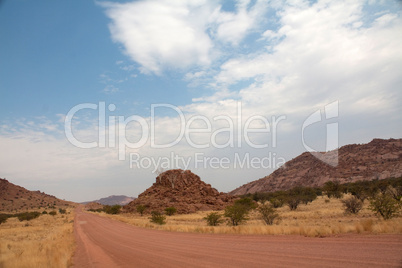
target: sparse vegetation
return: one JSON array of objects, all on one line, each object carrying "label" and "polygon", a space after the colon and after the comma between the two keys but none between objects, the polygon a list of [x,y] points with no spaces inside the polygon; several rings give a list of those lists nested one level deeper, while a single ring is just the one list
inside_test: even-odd
[{"label": "sparse vegetation", "polygon": [[165,216],[161,213],[157,211],[152,211],[151,214],[150,221],[153,223],[161,225],[166,224],[166,216]]},{"label": "sparse vegetation", "polygon": [[208,214],[207,215],[207,216],[203,218],[207,221],[207,225],[210,226],[217,226],[224,221],[222,218],[222,214],[220,214],[216,212],[212,212]]},{"label": "sparse vegetation", "polygon": [[53,216],[57,215],[57,212],[53,210],[54,211],[50,211],[48,214]]},{"label": "sparse vegetation", "polygon": [[16,214],[16,215],[20,222],[21,221],[29,221],[36,218],[40,216],[40,213],[38,212],[24,212],[26,213],[22,213]]},{"label": "sparse vegetation", "polygon": [[103,211],[108,214],[119,214],[121,210],[121,205],[117,205],[109,206],[111,205],[106,205],[103,207]]},{"label": "sparse vegetation", "polygon": [[137,207],[136,205],[136,210],[139,214],[140,213],[141,216],[143,216],[144,211],[145,213],[146,207],[147,206],[142,205],[138,205]]},{"label": "sparse vegetation", "polygon": [[29,225],[24,221],[21,222],[17,217],[11,217],[0,226],[0,267],[70,267],[72,264],[71,259],[74,252],[75,242],[73,232],[73,221],[74,216],[72,213],[67,215],[62,215],[53,217],[48,215],[44,215],[30,220]]},{"label": "sparse vegetation", "polygon": [[296,210],[301,201],[299,197],[297,196],[291,196],[287,199],[286,203],[288,206],[290,210]]},{"label": "sparse vegetation", "polygon": [[400,208],[401,208],[401,202],[394,199],[390,194],[385,192],[386,193],[379,192],[376,196],[370,199],[370,208],[376,215],[380,215],[384,220],[388,220],[394,217],[398,216]]},{"label": "sparse vegetation", "polygon": [[178,210],[174,207],[169,207],[165,209],[165,211],[166,215],[170,216],[174,215],[177,211]]},{"label": "sparse vegetation", "polygon": [[272,204],[268,203],[265,203],[258,207],[258,210],[260,214],[263,221],[268,225],[272,225],[274,222],[274,221],[279,219],[279,215],[276,211]]},{"label": "sparse vegetation", "polygon": [[62,214],[66,214],[66,209],[59,208],[59,213]]},{"label": "sparse vegetation", "polygon": [[363,202],[357,197],[355,196],[353,196],[342,201],[346,213],[356,214],[361,210],[363,206]]},{"label": "sparse vegetation", "polygon": [[249,213],[250,209],[245,205],[237,203],[231,206],[227,206],[225,209],[224,216],[228,218],[228,225],[237,226],[247,221],[249,218],[247,217]]},{"label": "sparse vegetation", "polygon": [[327,181],[322,188],[322,191],[329,197],[327,198],[331,198],[333,197],[339,199],[343,197],[343,194],[344,188],[339,182]]}]

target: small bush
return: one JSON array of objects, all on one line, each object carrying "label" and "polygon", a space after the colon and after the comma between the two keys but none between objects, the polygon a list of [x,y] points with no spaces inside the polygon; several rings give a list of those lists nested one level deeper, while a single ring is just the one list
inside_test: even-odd
[{"label": "small bush", "polygon": [[43,214],[47,214],[49,213],[45,210],[41,213]]},{"label": "small bush", "polygon": [[235,205],[243,206],[245,208],[249,211],[250,211],[257,208],[257,206],[256,202],[252,199],[248,197],[244,197],[244,198],[239,199],[235,201]]},{"label": "small bush", "polygon": [[236,226],[248,220],[249,207],[239,204],[235,204],[231,206],[227,206],[225,209],[224,216],[229,218],[228,220],[228,224],[234,226]]},{"label": "small bush", "polygon": [[166,224],[166,216],[165,216],[161,213],[157,211],[152,211],[151,214],[150,221],[156,224],[157,224],[161,225]]},{"label": "small bush", "polygon": [[370,199],[370,204],[369,208],[378,216],[379,215],[383,217],[385,221],[386,220],[390,219],[397,216],[401,206],[401,203],[396,200],[390,195],[386,193],[378,193],[374,198]]},{"label": "small bush", "polygon": [[59,208],[59,213],[62,214],[66,214],[66,209]]},{"label": "small bush", "polygon": [[272,204],[273,208],[279,208],[283,206],[284,202],[284,200],[282,199],[272,198],[268,201]]},{"label": "small bush", "polygon": [[222,215],[217,213],[218,212],[211,212],[205,217],[204,218],[209,226],[217,226],[224,221],[221,219]]},{"label": "small bush", "polygon": [[11,215],[5,214],[0,214],[0,224],[5,223],[10,216]]},{"label": "small bush", "polygon": [[170,216],[174,215],[177,211],[178,210],[174,207],[169,207],[165,209],[166,214],[169,216]]},{"label": "small bush", "polygon": [[351,197],[342,201],[342,202],[344,206],[346,214],[347,213],[357,214],[362,208],[363,207],[363,203],[358,197],[354,196]]},{"label": "small bush", "polygon": [[298,197],[292,196],[294,197],[289,197],[287,201],[286,202],[291,211],[298,209],[297,208],[301,201]]},{"label": "small bush", "polygon": [[47,214],[54,216],[58,214],[57,213],[56,211],[52,211]]},{"label": "small bush", "polygon": [[260,214],[262,219],[267,225],[271,225],[273,224],[275,220],[279,218],[279,214],[277,213],[275,208],[270,204],[264,204],[257,208]]},{"label": "small bush", "polygon": [[142,205],[138,205],[136,208],[137,212],[140,213],[140,214],[142,217],[145,210],[146,210],[146,206]]}]

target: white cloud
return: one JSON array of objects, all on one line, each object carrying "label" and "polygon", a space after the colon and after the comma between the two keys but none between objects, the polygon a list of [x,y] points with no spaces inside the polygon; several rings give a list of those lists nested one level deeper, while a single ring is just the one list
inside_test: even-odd
[{"label": "white cloud", "polygon": [[214,6],[206,1],[139,1],[134,3],[118,4],[113,3],[103,4],[106,8],[106,13],[112,20],[110,27],[112,37],[115,41],[123,44],[125,51],[132,59],[140,64],[142,72],[147,73],[153,72],[158,74],[162,72],[164,68],[185,68],[194,65],[202,66],[210,64],[211,59],[210,52],[213,45],[209,37],[205,32],[208,21],[208,15]]}]

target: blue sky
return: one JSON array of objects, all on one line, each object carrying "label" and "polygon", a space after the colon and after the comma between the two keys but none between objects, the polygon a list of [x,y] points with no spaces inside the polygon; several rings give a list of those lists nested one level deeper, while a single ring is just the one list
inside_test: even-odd
[{"label": "blue sky", "polygon": [[[189,168],[220,191],[229,191],[243,184],[267,175],[278,167],[271,162],[287,161],[310,148],[321,151],[352,143],[365,143],[374,138],[401,138],[402,34],[401,4],[397,1],[221,1],[200,0],[196,1],[8,1],[0,1],[0,102],[2,109],[0,116],[0,176],[32,190],[38,189],[68,200],[85,201],[114,194],[137,195],[153,184],[155,177],[153,164],[148,168],[130,165],[130,155],[148,161],[166,160],[173,155],[190,163]],[[106,109],[112,103],[116,109],[106,111],[106,118],[116,117],[116,129],[123,124],[118,118],[126,119],[133,115],[141,117],[151,129],[151,120],[155,121],[155,141],[148,132],[144,144],[137,148],[124,148],[125,160],[119,160],[119,145],[123,132],[115,133],[116,146],[107,142],[105,148],[77,148],[66,135],[65,126],[66,115],[79,104],[88,103],[96,105],[97,109],[82,109],[74,115],[72,131],[77,139],[84,142],[99,142],[99,108],[104,101]],[[152,104],[170,104],[180,110],[189,128],[207,131],[182,136],[175,145],[165,148],[153,148],[152,143],[168,144],[181,134],[182,122],[176,111],[168,107],[156,109],[152,119]],[[125,136],[132,145],[141,139],[145,131],[137,120],[126,124]],[[272,165],[236,166],[236,157],[246,157],[269,160]],[[248,119],[251,127],[262,131],[245,135],[237,125],[240,105],[242,131]],[[303,129],[303,125],[310,116],[320,109],[321,120]],[[207,157],[230,162],[227,166],[216,168],[207,161]],[[113,131],[110,120],[100,125],[106,128],[105,137],[108,142]],[[338,128],[332,138],[328,149],[328,123]],[[324,116],[335,102],[336,117],[330,118]],[[203,154],[203,165],[195,166],[196,154]],[[185,168],[170,159],[167,168]],[[232,133],[228,130],[230,124],[224,117],[233,121]],[[281,115],[275,130],[273,124]],[[249,144],[268,145],[263,148]],[[207,148],[197,148],[201,143]]]}]

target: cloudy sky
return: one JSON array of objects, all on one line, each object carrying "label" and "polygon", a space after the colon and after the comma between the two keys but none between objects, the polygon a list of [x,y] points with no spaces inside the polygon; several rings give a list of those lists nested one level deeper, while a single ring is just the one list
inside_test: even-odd
[{"label": "cloudy sky", "polygon": [[116,194],[136,196],[152,185],[158,172],[172,168],[190,169],[218,190],[226,192],[269,174],[285,162],[305,151],[327,151],[350,143],[366,143],[375,138],[402,138],[402,6],[400,1],[267,1],[253,0],[221,1],[211,0],[165,1],[161,0],[137,1],[7,1],[0,1],[0,145],[0,176],[31,190],[40,190],[66,200],[85,201]]}]

